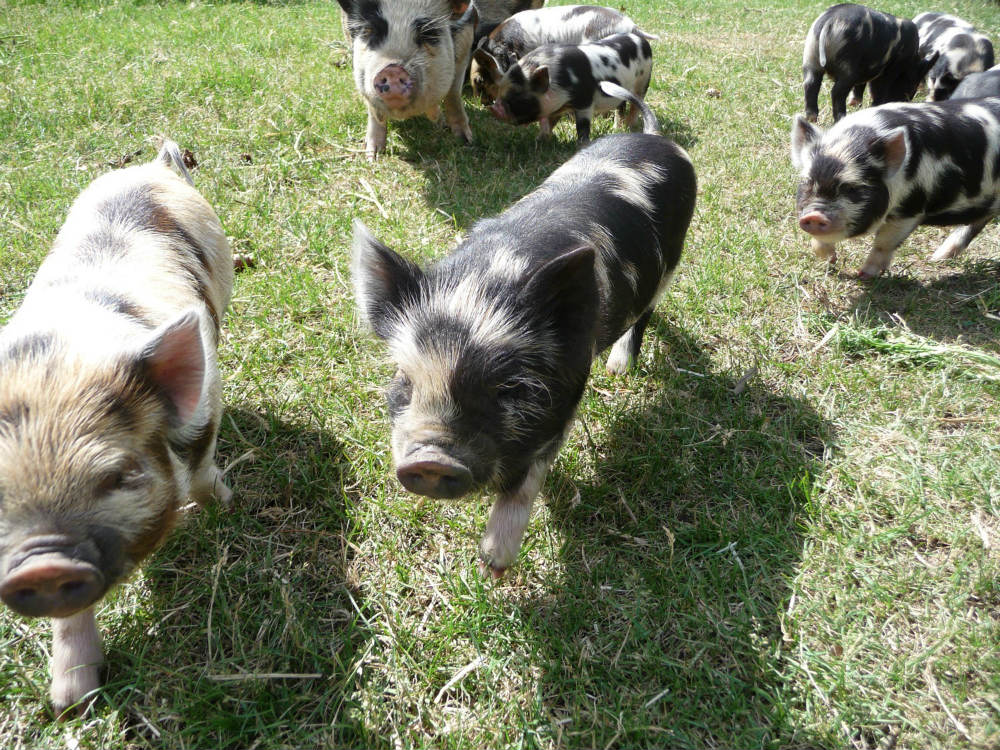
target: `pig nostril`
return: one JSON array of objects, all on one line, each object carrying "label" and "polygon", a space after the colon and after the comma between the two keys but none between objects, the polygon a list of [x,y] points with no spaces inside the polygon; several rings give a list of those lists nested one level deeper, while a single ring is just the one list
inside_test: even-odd
[{"label": "pig nostril", "polygon": [[79,580],[72,581],[68,581],[60,585],[59,590],[61,594],[68,595],[76,594],[86,587],[86,582]]}]

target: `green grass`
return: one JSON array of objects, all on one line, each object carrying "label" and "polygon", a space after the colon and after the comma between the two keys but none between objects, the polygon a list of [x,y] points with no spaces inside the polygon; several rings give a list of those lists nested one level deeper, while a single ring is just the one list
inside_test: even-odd
[{"label": "green grass", "polygon": [[[152,135],[167,134],[197,155],[196,184],[216,207],[237,252],[252,254],[258,265],[238,276],[221,352],[227,401],[218,454],[237,496],[233,506],[192,513],[135,578],[108,598],[100,613],[108,660],[105,688],[88,717],[57,725],[46,706],[48,626],[0,614],[0,746],[110,748],[390,747],[993,748],[1000,746],[1000,382],[1000,230],[991,226],[958,261],[936,266],[926,260],[946,230],[920,228],[901,250],[888,277],[862,285],[845,273],[861,265],[866,242],[847,242],[832,273],[815,261],[793,219],[795,176],[786,154],[790,115],[802,109],[799,69],[803,36],[822,3],[635,0],[624,9],[657,35],[651,102],[667,132],[688,148],[700,176],[699,204],[677,279],[649,331],[638,372],[613,379],[597,364],[574,430],[538,502],[518,565],[496,585],[479,580],[474,555],[489,505],[486,497],[448,504],[409,497],[393,479],[382,387],[392,371],[379,344],[356,320],[347,270],[351,220],[359,216],[386,242],[416,259],[441,257],[476,219],[496,213],[527,192],[574,152],[572,128],[561,124],[554,143],[537,144],[533,128],[510,129],[467,99],[476,145],[467,148],[426,120],[390,124],[388,155],[371,165],[360,154],[365,125],[334,3],[15,4],[0,2],[0,321],[14,310],[78,190],[125,155],[153,156]],[[968,0],[946,5],[997,38],[1000,7]],[[912,17],[924,4],[894,1],[878,7]],[[823,87],[821,121],[829,123],[828,87]]]}]

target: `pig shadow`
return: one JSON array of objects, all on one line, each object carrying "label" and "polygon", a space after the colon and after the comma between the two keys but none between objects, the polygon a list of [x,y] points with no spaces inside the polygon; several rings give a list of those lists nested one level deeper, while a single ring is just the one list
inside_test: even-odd
[{"label": "pig shadow", "polygon": [[958,271],[941,266],[941,273],[934,279],[923,282],[908,276],[891,275],[879,278],[869,284],[851,301],[851,316],[866,326],[899,326],[901,320],[915,334],[945,343],[958,343],[1000,353],[1000,261],[993,259],[966,260]]},{"label": "pig shadow", "polygon": [[[465,229],[480,219],[498,214],[540,185],[555,169],[573,156],[578,150],[572,118],[558,125],[552,138],[538,140],[538,127],[534,124],[517,127],[499,121],[472,102],[465,102],[475,140],[471,145],[462,143],[446,128],[421,117],[394,124],[398,134],[396,155],[421,170],[426,176],[423,189],[427,203],[452,217],[458,229]],[[687,149],[695,142],[694,134],[685,123],[661,120],[662,133]],[[595,141],[607,133],[626,132],[612,127],[610,119],[597,118],[593,135]]]},{"label": "pig shadow", "polygon": [[521,603],[525,627],[533,636],[541,672],[537,691],[565,746],[646,746],[653,736],[662,747],[824,747],[823,739],[805,735],[786,721],[782,705],[781,623],[791,595],[789,585],[801,560],[800,515],[823,468],[823,456],[835,438],[833,426],[801,399],[773,392],[755,376],[743,380],[744,373],[718,373],[700,345],[682,331],[659,321],[644,344],[660,350],[644,357],[639,374],[625,381],[600,375],[592,381],[579,426],[592,478],[580,479],[581,469],[560,458],[546,488],[547,507],[558,530],[560,569],[545,595]]},{"label": "pig shadow", "polygon": [[341,443],[328,431],[286,422],[270,414],[236,408],[225,411],[219,439],[219,465],[233,464],[226,478],[235,493],[230,508],[218,503],[190,512],[165,545],[144,565],[141,584],[145,601],[106,642],[109,672],[102,699],[127,717],[128,730],[139,744],[159,744],[160,735],[173,738],[177,746],[234,748],[265,726],[274,742],[302,742],[304,726],[315,725],[324,742],[355,746],[363,743],[363,728],[349,705],[356,658],[369,637],[358,614],[359,590],[349,582],[350,547],[347,505],[355,502],[353,476]]}]

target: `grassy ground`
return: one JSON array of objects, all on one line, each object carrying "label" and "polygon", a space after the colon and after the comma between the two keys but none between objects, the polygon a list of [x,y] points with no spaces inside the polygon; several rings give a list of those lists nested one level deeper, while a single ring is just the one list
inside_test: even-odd
[{"label": "grassy ground", "polygon": [[[525,194],[574,151],[572,130],[561,124],[554,143],[536,144],[533,128],[509,129],[468,101],[476,145],[466,148],[425,120],[390,125],[389,153],[372,166],[360,154],[365,125],[335,4],[15,4],[0,2],[0,321],[14,309],[77,191],[112,164],[152,157],[151,135],[166,133],[196,154],[195,182],[217,209],[237,251],[253,255],[258,266],[239,275],[221,352],[227,403],[219,450],[237,501],[190,516],[137,577],[108,598],[100,614],[108,656],[106,686],[90,716],[62,725],[52,723],[47,704],[47,626],[0,614],[0,745],[6,748],[490,747],[947,748],[1000,746],[1000,404],[1000,230],[991,226],[961,259],[940,267],[925,260],[946,232],[923,228],[905,245],[888,276],[865,286],[844,273],[861,265],[865,242],[846,243],[842,268],[828,273],[811,255],[792,218],[795,177],[787,156],[789,116],[800,109],[801,40],[822,4],[636,0],[623,7],[659,40],[650,99],[667,132],[688,148],[700,175],[699,206],[676,282],[649,333],[638,373],[611,379],[597,365],[575,429],[543,491],[518,565],[497,585],[477,577],[474,550],[489,507],[486,497],[448,505],[409,497],[393,480],[381,388],[391,372],[380,346],[355,320],[347,270],[350,221],[359,216],[383,239],[416,259],[440,257],[467,226]],[[942,5],[998,36],[1000,8],[968,0]],[[879,8],[913,16],[924,4],[892,1]]]}]

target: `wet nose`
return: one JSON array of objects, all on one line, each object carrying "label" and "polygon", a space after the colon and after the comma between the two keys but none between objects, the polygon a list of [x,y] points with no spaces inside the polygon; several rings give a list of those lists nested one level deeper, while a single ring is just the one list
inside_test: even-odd
[{"label": "wet nose", "polygon": [[470,470],[460,462],[440,454],[435,456],[424,455],[415,460],[405,462],[397,467],[397,478],[406,489],[413,493],[434,498],[451,499],[460,497],[468,492],[472,485],[472,475]]},{"label": "wet nose", "polygon": [[375,90],[382,99],[408,99],[411,95],[414,83],[409,73],[400,65],[393,64],[384,68],[376,75],[373,85]]},{"label": "wet nose", "polygon": [[799,222],[800,227],[805,231],[812,234],[826,232],[830,227],[830,221],[824,214],[818,211],[812,211],[800,217]]},{"label": "wet nose", "polygon": [[16,612],[29,617],[65,617],[89,606],[99,599],[105,589],[103,576],[97,568],[89,563],[73,560],[57,553],[31,555],[0,581],[0,599]]}]

